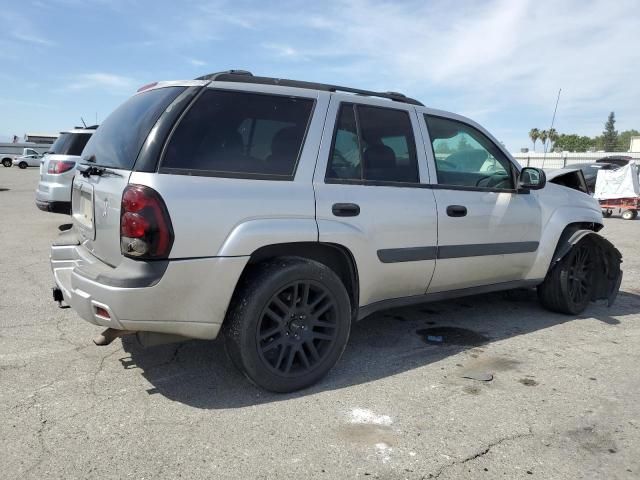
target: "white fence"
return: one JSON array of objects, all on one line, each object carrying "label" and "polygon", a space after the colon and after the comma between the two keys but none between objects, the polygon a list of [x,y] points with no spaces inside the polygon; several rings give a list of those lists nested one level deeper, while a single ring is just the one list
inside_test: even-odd
[{"label": "white fence", "polygon": [[640,164],[640,152],[629,153],[625,152],[597,152],[575,153],[568,152],[556,153],[548,153],[546,155],[542,153],[526,152],[528,153],[513,153],[514,158],[523,166],[528,166],[547,169],[551,169],[562,168],[566,165],[588,163],[593,163],[597,160],[607,156],[626,156],[634,158]]}]

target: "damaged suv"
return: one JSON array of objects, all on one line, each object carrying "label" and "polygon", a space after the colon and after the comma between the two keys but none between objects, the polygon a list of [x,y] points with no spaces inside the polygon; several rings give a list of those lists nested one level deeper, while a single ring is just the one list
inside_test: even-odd
[{"label": "damaged suv", "polygon": [[73,229],[63,232],[51,248],[51,264],[55,278],[54,299],[66,302],[86,321],[108,328],[96,342],[104,345],[120,335],[135,333],[143,344],[189,338],[212,339],[221,334],[232,361],[250,380],[269,391],[288,392],[309,386],[324,376],[338,360],[348,341],[351,324],[381,309],[520,287],[537,287],[541,303],[548,309],[576,316],[593,300],[613,302],[621,282],[621,254],[597,232],[604,226],[599,205],[589,194],[579,171],[547,181],[543,170],[521,167],[485,129],[465,117],[427,107],[397,92],[374,92],[331,85],[254,76],[246,71],[229,71],[186,81],[153,83],[142,88],[106,119],[87,143],[73,183],[72,202]]}]

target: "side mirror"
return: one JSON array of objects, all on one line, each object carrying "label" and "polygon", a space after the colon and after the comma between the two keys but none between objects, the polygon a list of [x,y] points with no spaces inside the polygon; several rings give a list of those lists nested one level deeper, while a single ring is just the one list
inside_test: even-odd
[{"label": "side mirror", "polygon": [[518,180],[518,190],[535,190],[542,189],[546,184],[546,176],[545,172],[541,169],[536,168],[532,167],[524,167],[520,172]]}]

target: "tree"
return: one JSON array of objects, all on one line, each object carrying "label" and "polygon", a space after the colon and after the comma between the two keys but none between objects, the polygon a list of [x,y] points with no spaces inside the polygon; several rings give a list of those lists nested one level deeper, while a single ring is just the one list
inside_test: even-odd
[{"label": "tree", "polygon": [[612,110],[609,115],[602,135],[603,139],[603,147],[605,151],[614,151],[618,143],[618,133],[615,129],[615,114]]},{"label": "tree", "polygon": [[452,152],[447,142],[438,142],[435,148],[435,153],[447,154]]},{"label": "tree", "polygon": [[627,130],[619,133],[618,137],[617,146],[615,151],[622,152],[627,152],[630,147],[631,136],[640,136],[640,132],[634,129],[631,130]]},{"label": "tree", "polygon": [[554,127],[550,128],[547,134],[549,142],[549,150],[552,150],[552,143],[554,146],[559,136],[557,131]]},{"label": "tree", "polygon": [[465,135],[462,135],[459,140],[457,146],[457,151],[463,151],[470,150],[473,148],[472,147],[467,140]]},{"label": "tree", "polygon": [[532,141],[533,145],[533,150],[535,153],[535,146],[536,142],[540,137],[540,132],[538,128],[532,128],[529,132],[529,136]]},{"label": "tree", "polygon": [[548,134],[547,130],[542,130],[541,132],[540,130],[539,139],[540,139],[542,143],[544,148],[546,148],[546,142],[549,137]]},{"label": "tree", "polygon": [[585,136],[580,136],[576,134],[560,134],[555,142],[554,146],[559,148],[564,151],[577,152],[585,152],[591,147],[595,145],[595,140],[589,137]]}]

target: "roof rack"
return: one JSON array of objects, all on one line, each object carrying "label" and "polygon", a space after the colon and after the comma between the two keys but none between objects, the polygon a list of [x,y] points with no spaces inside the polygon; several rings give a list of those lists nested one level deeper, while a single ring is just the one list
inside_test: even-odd
[{"label": "roof rack", "polygon": [[203,80],[247,83],[293,87],[310,89],[333,92],[345,92],[365,96],[385,98],[398,102],[415,105],[424,106],[421,102],[397,92],[378,92],[321,83],[266,77],[254,76],[251,72],[244,70],[230,70],[221,72],[213,73],[198,77],[196,80]]}]

